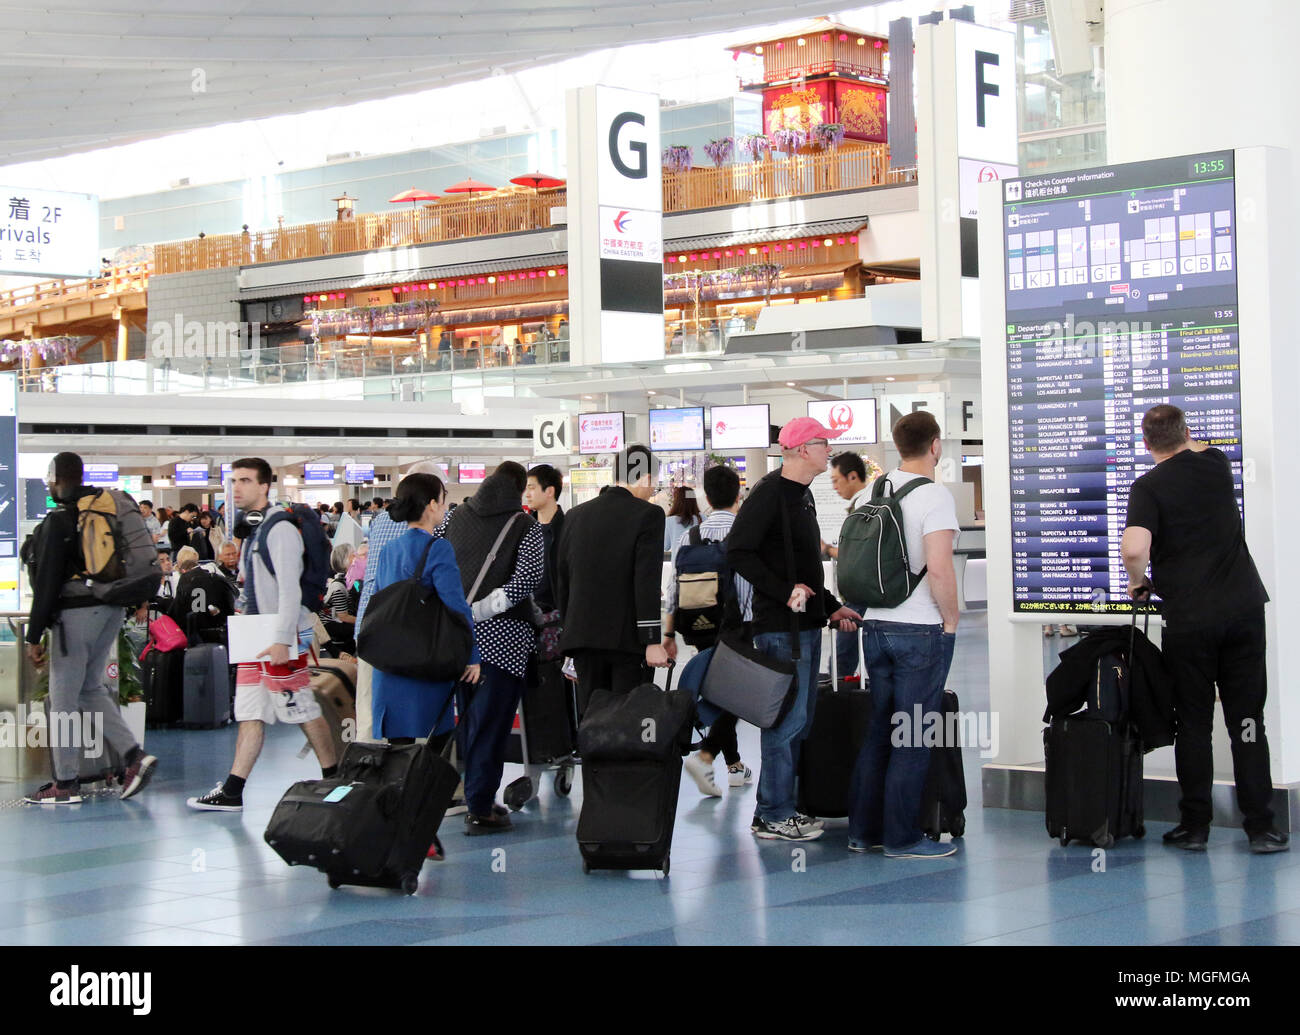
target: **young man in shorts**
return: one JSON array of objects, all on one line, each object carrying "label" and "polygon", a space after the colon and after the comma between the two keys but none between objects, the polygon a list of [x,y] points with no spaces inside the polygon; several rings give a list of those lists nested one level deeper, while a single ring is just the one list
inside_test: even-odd
[{"label": "young man in shorts", "polygon": [[[303,537],[292,520],[269,521],[272,470],[265,460],[250,457],[232,464],[232,492],[237,510],[257,513],[263,519],[243,548],[244,591],[239,612],[279,615],[275,639],[255,662],[238,664],[234,716],[239,725],[234,762],[226,779],[205,795],[187,799],[189,807],[199,810],[234,812],[243,810],[243,789],[264,743],[264,727],[278,721],[302,725],[320,764],[323,778],[334,776],[337,766],[330,729],[310,688],[310,648],[313,638],[309,611],[302,605],[299,583],[303,568]],[[262,555],[269,556],[275,573],[267,565]]]}]

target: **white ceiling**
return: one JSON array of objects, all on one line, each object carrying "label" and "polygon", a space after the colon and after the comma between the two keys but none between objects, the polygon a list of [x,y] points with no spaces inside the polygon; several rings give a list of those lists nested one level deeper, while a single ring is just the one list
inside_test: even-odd
[{"label": "white ceiling", "polygon": [[42,0],[38,5],[0,2],[0,152],[8,163],[72,153],[217,124],[313,110],[403,94],[514,71],[607,48],[732,31],[742,38],[758,26],[826,12],[824,4],[805,0],[742,0],[737,4],[716,4],[706,0],[605,0],[599,4],[557,0],[437,0],[377,0],[367,3],[309,0]]}]

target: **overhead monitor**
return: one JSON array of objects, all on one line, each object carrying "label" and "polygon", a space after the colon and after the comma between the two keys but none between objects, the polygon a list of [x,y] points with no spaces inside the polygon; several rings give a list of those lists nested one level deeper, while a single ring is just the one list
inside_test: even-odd
[{"label": "overhead monitor", "polygon": [[579,433],[579,453],[589,455],[618,452],[626,447],[625,430],[625,414],[621,411],[612,412],[579,414],[577,418]]},{"label": "overhead monitor", "polygon": [[878,408],[876,398],[845,400],[813,401],[807,402],[807,415],[817,420],[832,431],[839,430],[843,433],[833,441],[833,448],[843,445],[864,444],[875,444],[878,440]]},{"label": "overhead monitor", "polygon": [[1153,465],[1142,441],[1141,416],[1154,404],[1171,403],[1184,409],[1192,435],[1225,453],[1232,467],[1239,507],[1243,499],[1234,153],[1223,151],[1005,181],[1003,214],[1014,610],[1023,613],[1126,611],[1130,606],[1120,548],[1131,483]]},{"label": "overhead monitor", "polygon": [[207,486],[209,479],[209,469],[206,463],[177,463],[175,467],[175,487],[190,486]]},{"label": "overhead monitor", "polygon": [[373,464],[346,464],[344,472],[344,479],[346,484],[362,484],[374,481],[375,473]]},{"label": "overhead monitor", "polygon": [[705,443],[703,407],[653,409],[649,411],[650,447],[652,451],[702,451]]},{"label": "overhead monitor", "polygon": [[476,484],[485,481],[487,475],[485,463],[458,463],[458,482],[462,484]]},{"label": "overhead monitor", "polygon": [[770,413],[768,404],[745,405],[712,407],[710,411],[711,445],[714,450],[761,448],[766,449],[771,443]]},{"label": "overhead monitor", "polygon": [[335,481],[335,468],[333,464],[309,463],[304,466],[304,485],[332,485]]},{"label": "overhead monitor", "polygon": [[98,463],[83,465],[83,484],[90,486],[96,486],[113,487],[117,485],[119,478],[119,466],[115,464],[105,464]]}]

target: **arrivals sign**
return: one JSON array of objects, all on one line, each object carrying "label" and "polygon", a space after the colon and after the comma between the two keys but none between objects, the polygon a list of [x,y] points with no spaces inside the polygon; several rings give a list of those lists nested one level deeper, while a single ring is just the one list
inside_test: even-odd
[{"label": "arrivals sign", "polygon": [[99,203],[96,195],[52,191],[42,188],[0,187],[0,273],[27,276],[94,278],[100,272],[99,225]]}]

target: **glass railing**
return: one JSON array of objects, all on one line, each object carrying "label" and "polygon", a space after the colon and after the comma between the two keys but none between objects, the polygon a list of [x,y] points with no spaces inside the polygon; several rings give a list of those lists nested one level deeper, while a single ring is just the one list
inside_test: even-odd
[{"label": "glass railing", "polygon": [[[365,381],[376,378],[424,379],[427,374],[436,378],[428,386],[450,387],[454,374],[481,373],[505,384],[530,379],[529,374],[569,360],[569,340],[565,338],[525,345],[490,345],[434,351],[428,356],[418,353],[398,354],[375,347],[317,347],[306,357],[301,348],[293,348],[294,358],[283,358],[279,350],[270,350],[257,357],[150,362],[140,360],[68,365],[18,371],[21,392],[91,395],[179,394],[302,385],[313,382]],[[373,390],[358,387],[344,390],[338,398],[376,398]]]}]

